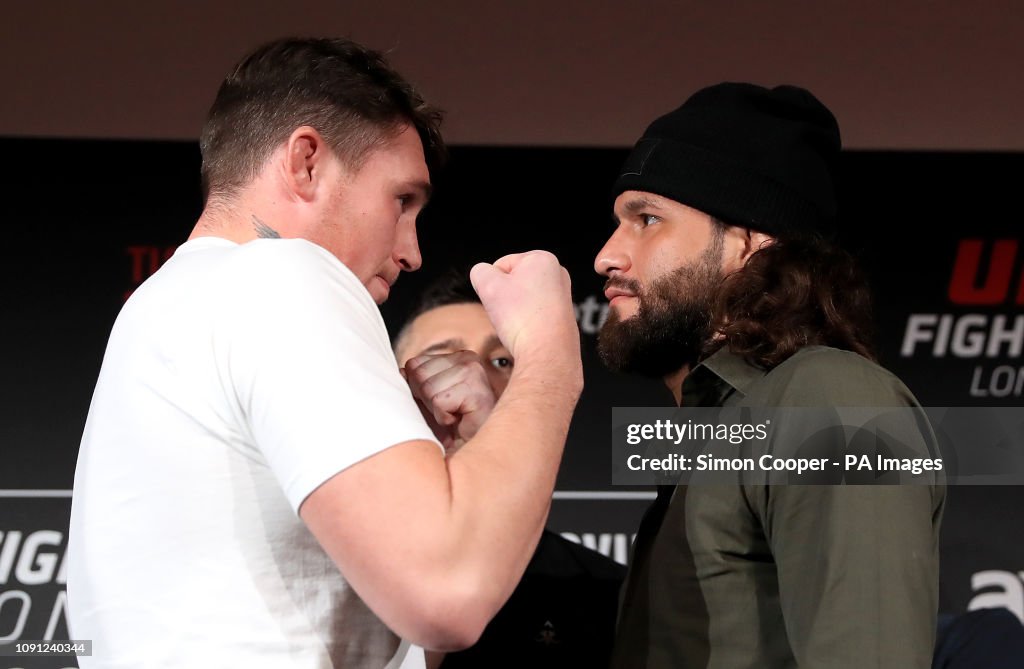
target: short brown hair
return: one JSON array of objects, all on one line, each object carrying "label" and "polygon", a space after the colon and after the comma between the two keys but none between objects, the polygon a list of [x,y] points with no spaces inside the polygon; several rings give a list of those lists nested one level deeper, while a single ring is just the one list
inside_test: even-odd
[{"label": "short brown hair", "polygon": [[243,59],[223,81],[203,128],[200,140],[204,197],[230,197],[257,175],[269,155],[296,128],[307,124],[317,130],[350,167],[357,169],[369,151],[391,139],[407,124],[415,128],[421,138],[428,167],[433,171],[443,159],[445,150],[439,130],[441,111],[428,105],[411,85],[389,66],[381,54],[345,39],[289,38],[263,45]]}]

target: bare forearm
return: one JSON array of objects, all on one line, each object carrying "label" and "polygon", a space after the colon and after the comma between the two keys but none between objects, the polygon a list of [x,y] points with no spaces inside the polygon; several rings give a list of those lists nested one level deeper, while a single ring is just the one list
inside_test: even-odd
[{"label": "bare forearm", "polygon": [[447,460],[451,488],[451,525],[459,535],[460,561],[464,568],[480,574],[477,578],[489,591],[486,596],[499,606],[508,597],[533,553],[546,519],[569,424],[582,384],[570,369],[563,378],[553,378],[550,370],[534,374],[525,365],[512,381],[488,420],[474,438]]}]

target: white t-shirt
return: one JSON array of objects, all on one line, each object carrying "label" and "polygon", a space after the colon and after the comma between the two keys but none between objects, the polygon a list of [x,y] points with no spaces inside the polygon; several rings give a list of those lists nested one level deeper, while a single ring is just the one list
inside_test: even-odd
[{"label": "white t-shirt", "polygon": [[390,446],[410,440],[435,440],[397,369],[379,311],[361,282],[329,252],[305,240],[259,240],[240,245],[214,237],[190,240],[128,300],[113,328],[86,424],[76,471],[70,529],[68,594],[71,638],[93,640],[93,658],[79,658],[83,669],[124,667],[243,668],[384,667],[395,658],[400,642],[359,599],[297,515],[300,504],[317,487],[338,472]]}]

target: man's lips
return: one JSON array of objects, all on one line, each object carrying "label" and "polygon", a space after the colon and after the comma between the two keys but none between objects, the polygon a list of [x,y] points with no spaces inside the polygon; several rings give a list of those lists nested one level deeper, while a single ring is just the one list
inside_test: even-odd
[{"label": "man's lips", "polygon": [[377,274],[375,277],[385,284],[386,287],[390,289],[396,282],[398,278],[399,273],[398,272],[389,275],[381,274]]},{"label": "man's lips", "polygon": [[611,301],[618,297],[635,297],[634,293],[621,288],[610,287],[605,289],[604,294],[609,301]]},{"label": "man's lips", "polygon": [[394,280],[390,280],[378,274],[374,278],[379,281],[383,288],[384,293],[383,298],[386,299],[390,293],[390,289],[394,282]]}]

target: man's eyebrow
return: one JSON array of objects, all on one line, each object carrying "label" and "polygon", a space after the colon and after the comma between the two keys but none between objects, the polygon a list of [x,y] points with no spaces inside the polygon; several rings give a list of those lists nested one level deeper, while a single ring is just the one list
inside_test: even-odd
[{"label": "man's eyebrow", "polygon": [[403,185],[403,188],[418,191],[422,196],[424,200],[424,206],[430,199],[433,192],[432,184],[428,181],[414,180],[416,181],[411,181]]},{"label": "man's eyebrow", "polygon": [[484,344],[484,350],[492,350],[503,346],[503,345],[499,337],[495,334],[488,337]]},{"label": "man's eyebrow", "polygon": [[[623,204],[623,208],[627,214],[636,214],[647,209],[663,210],[655,200],[641,196],[629,200]],[[612,221],[615,226],[621,225],[621,220],[617,213],[613,211],[611,215]]]},{"label": "man's eyebrow", "polygon": [[420,351],[417,355],[424,355],[447,349],[456,351],[465,349],[465,342],[460,338],[450,338],[433,344]]},{"label": "man's eyebrow", "polygon": [[638,197],[627,201],[624,205],[624,209],[629,213],[637,213],[645,209],[656,209],[660,210],[661,208],[657,202],[649,198],[642,197]]}]

